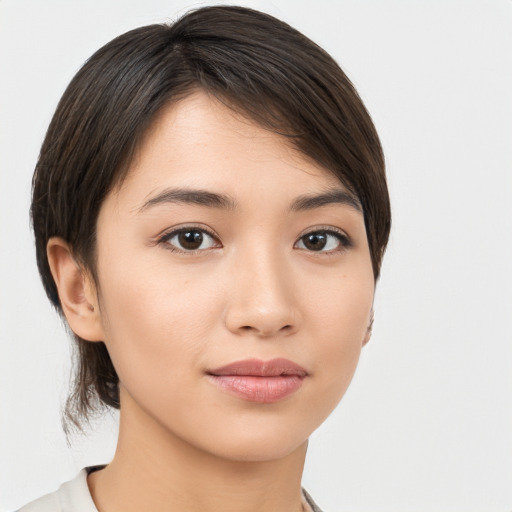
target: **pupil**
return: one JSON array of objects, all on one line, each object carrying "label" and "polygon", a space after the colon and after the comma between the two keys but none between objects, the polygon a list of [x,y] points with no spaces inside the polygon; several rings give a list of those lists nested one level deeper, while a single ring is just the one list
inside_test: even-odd
[{"label": "pupil", "polygon": [[305,237],[304,244],[308,249],[316,251],[323,249],[325,247],[327,240],[326,234],[320,234],[310,234]]},{"label": "pupil", "polygon": [[203,240],[203,236],[201,232],[197,231],[188,231],[179,234],[179,241],[182,247],[188,249],[192,250],[197,249],[201,246]]}]

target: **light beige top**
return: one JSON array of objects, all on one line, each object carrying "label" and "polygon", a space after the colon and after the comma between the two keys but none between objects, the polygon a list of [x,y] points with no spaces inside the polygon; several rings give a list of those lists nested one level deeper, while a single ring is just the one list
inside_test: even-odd
[{"label": "light beige top", "polygon": [[[18,512],[98,512],[98,511],[92,499],[87,483],[87,477],[89,473],[102,467],[95,466],[82,469],[75,478],[62,484],[57,491],[48,494],[35,500],[21,508]],[[304,507],[307,512],[322,512],[314,502],[307,492],[303,490]]]}]

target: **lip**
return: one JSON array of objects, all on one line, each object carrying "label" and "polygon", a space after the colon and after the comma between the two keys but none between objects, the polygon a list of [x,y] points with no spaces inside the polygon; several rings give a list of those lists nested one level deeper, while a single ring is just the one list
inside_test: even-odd
[{"label": "lip", "polygon": [[289,360],[281,358],[277,358],[267,361],[262,361],[258,359],[250,359],[232,362],[227,365],[206,372],[209,379],[222,390],[247,401],[259,403],[275,403],[295,393],[302,385],[304,378],[308,375],[305,369],[299,365]]}]

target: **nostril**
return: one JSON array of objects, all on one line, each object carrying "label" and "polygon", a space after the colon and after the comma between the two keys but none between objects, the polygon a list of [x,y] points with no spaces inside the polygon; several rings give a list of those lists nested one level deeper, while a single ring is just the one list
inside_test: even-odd
[{"label": "nostril", "polygon": [[277,332],[284,333],[288,333],[293,331],[293,325],[289,324],[283,326],[279,329],[277,331],[273,330],[266,331],[266,330],[256,328],[256,327],[249,325],[240,326],[239,332],[248,332],[246,333],[254,332],[258,333],[264,336],[272,336],[272,333],[276,334]]}]

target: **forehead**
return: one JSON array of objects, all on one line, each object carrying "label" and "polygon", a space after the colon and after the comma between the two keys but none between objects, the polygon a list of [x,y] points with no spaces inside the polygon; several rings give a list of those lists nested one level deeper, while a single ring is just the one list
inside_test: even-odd
[{"label": "forehead", "polygon": [[234,196],[247,194],[263,197],[272,191],[274,197],[278,191],[283,198],[307,191],[320,192],[333,188],[345,189],[336,176],[293,147],[289,139],[268,130],[234,111],[206,93],[198,91],[183,99],[163,108],[145,134],[131,163],[127,175],[118,191],[135,203],[142,201],[163,188],[173,186],[218,190]]}]

